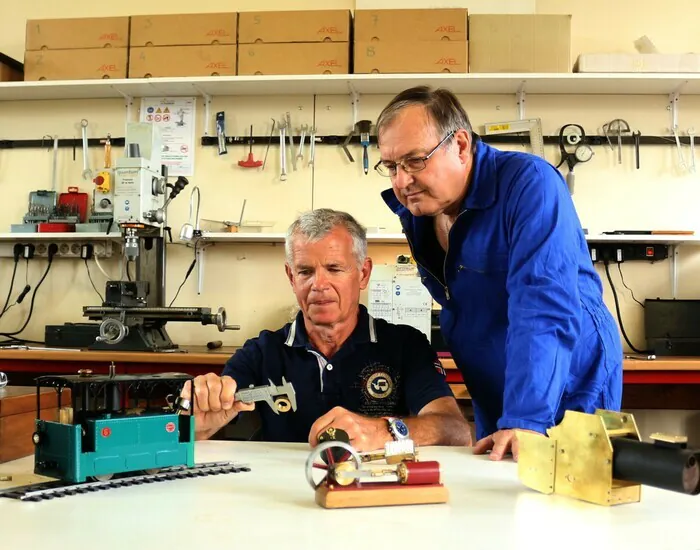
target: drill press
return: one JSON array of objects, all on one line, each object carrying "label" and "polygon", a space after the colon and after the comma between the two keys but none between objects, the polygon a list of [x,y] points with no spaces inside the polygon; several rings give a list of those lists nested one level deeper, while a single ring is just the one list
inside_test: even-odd
[{"label": "drill press", "polygon": [[[84,306],[82,316],[101,323],[85,323],[91,326],[89,349],[124,351],[160,351],[177,349],[164,328],[167,322],[198,322],[204,325],[216,325],[219,331],[240,329],[238,325],[228,325],[225,309],[220,307],[215,313],[211,308],[193,307],[166,307],[165,302],[166,274],[166,251],[165,240],[167,207],[189,182],[181,175],[174,184],[167,184],[167,169],[161,162],[162,143],[158,127],[148,123],[129,123],[126,134],[126,156],[117,160],[114,170],[114,222],[124,238],[123,257],[127,280],[107,281],[104,303],[100,306]],[[52,344],[71,346],[68,335],[77,331],[66,328],[61,339],[51,338]],[[135,264],[135,275],[131,281],[129,266]],[[85,341],[85,329],[81,329],[83,337],[74,339]],[[49,344],[49,329],[58,327],[47,327],[47,344]]]}]

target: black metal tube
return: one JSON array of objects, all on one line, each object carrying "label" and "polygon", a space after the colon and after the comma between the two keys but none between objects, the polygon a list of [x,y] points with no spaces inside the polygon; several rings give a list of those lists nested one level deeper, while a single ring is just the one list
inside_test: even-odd
[{"label": "black metal tube", "polygon": [[637,483],[675,492],[696,495],[700,492],[700,451],[682,448],[661,443],[649,443],[620,437],[612,439],[613,451],[613,479]]}]

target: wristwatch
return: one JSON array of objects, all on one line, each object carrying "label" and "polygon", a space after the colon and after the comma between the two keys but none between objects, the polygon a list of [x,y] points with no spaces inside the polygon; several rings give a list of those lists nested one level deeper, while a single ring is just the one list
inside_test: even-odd
[{"label": "wristwatch", "polygon": [[409,430],[407,426],[401,419],[392,417],[387,417],[386,419],[388,423],[388,432],[392,435],[393,439],[397,441],[404,440],[409,438]]}]

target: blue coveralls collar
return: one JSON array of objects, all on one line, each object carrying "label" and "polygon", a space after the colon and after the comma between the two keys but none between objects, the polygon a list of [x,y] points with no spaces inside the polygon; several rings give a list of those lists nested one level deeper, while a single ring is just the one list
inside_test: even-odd
[{"label": "blue coveralls collar", "polygon": [[[471,181],[461,210],[481,210],[491,207],[497,199],[496,178],[497,172],[495,150],[480,140],[476,140],[474,158]],[[408,210],[396,197],[391,187],[381,192],[381,196],[389,208],[400,217],[404,217],[410,214]]]},{"label": "blue coveralls collar", "polygon": [[[377,343],[377,337],[375,320],[369,313],[364,305],[359,305],[358,321],[357,325],[344,345],[348,343],[358,344],[367,343]],[[294,321],[288,327],[286,330],[285,346],[292,347],[312,349],[313,346],[308,337],[304,324],[303,313],[299,311]]]}]

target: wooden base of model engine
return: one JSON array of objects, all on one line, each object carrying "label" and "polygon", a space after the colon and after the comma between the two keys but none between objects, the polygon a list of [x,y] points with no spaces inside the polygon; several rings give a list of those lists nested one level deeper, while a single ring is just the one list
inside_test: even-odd
[{"label": "wooden base of model engine", "polygon": [[[317,446],[312,452],[307,461],[306,468],[307,479],[314,490],[316,503],[325,508],[342,508],[446,503],[448,499],[448,490],[440,481],[440,464],[435,461],[418,462],[412,441],[399,442],[403,449],[395,449],[396,445],[388,444],[385,451],[370,453],[359,453],[348,444],[342,441],[327,441]],[[385,464],[367,464],[379,458],[384,458]],[[315,472],[323,472],[321,479],[317,481],[313,478]]]}]

